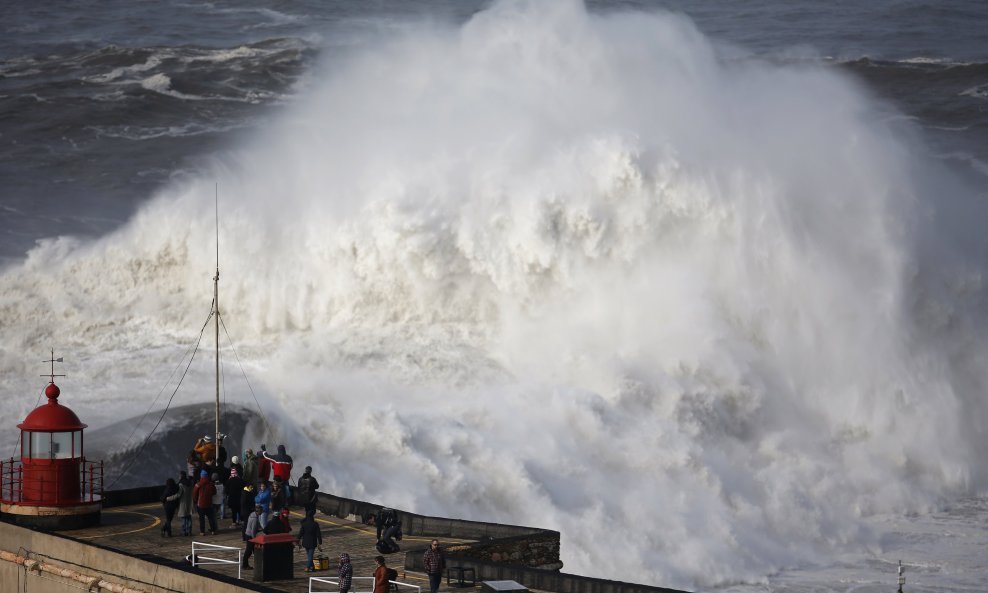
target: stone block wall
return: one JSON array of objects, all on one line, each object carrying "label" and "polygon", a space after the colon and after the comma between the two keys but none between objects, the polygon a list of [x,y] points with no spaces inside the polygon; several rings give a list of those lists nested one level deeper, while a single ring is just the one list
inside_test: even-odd
[{"label": "stone block wall", "polygon": [[488,562],[513,564],[546,570],[560,570],[564,564],[560,561],[560,541],[558,532],[544,531],[539,533],[498,539],[491,541],[459,545],[451,545],[446,548],[447,554],[451,560],[466,559]]}]

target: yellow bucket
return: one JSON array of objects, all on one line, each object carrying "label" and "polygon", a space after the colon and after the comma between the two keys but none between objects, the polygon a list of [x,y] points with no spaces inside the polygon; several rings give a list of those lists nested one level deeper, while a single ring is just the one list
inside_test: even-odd
[{"label": "yellow bucket", "polygon": [[328,570],[329,566],[329,561],[327,556],[323,555],[319,555],[314,557],[313,562],[315,570]]}]

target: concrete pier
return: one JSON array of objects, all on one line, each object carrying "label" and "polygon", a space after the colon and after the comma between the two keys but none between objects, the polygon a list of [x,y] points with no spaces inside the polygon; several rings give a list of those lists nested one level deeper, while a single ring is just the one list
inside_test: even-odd
[{"label": "concrete pier", "polygon": [[[240,530],[228,519],[220,521],[217,535],[198,536],[198,518],[193,516],[193,536],[161,537],[162,505],[157,500],[160,486],[105,493],[101,525],[70,531],[43,531],[0,522],[0,589],[5,593],[75,593],[81,589],[99,593],[258,592],[309,593],[309,576],[336,577],[340,552],[350,554],[354,577],[370,577],[376,565],[376,529],[365,521],[380,505],[320,493],[316,518],[323,532],[323,553],[329,557],[329,570],[305,574],[305,551],[295,553],[294,580],[254,582],[253,571],[243,571],[238,580],[236,564],[192,566],[184,559],[191,554],[193,541],[244,549]],[[564,574],[558,570],[559,533],[551,530],[418,515],[400,511],[404,534],[400,552],[386,556],[389,566],[399,571],[399,580],[428,590],[428,580],[422,569],[422,555],[432,538],[438,538],[447,549],[448,566],[469,569],[474,577],[474,587],[458,587],[455,579],[449,586],[444,578],[442,590],[479,589],[484,581],[516,581],[532,591],[567,593],[683,593],[665,588]],[[293,532],[297,532],[302,509],[294,509],[291,517]],[[369,583],[357,580],[353,590],[370,591]],[[180,533],[180,518],[172,523],[173,533]],[[236,551],[215,555],[236,559]],[[531,558],[525,558],[524,550],[531,550]]]}]

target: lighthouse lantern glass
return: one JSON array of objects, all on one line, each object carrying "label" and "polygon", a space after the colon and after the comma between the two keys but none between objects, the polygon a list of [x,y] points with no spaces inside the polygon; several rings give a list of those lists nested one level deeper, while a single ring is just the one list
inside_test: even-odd
[{"label": "lighthouse lantern glass", "polygon": [[31,432],[31,443],[30,458],[51,458],[51,433],[45,432]]},{"label": "lighthouse lantern glass", "polygon": [[72,448],[73,442],[73,432],[57,432],[52,434],[52,457],[58,459],[67,459],[74,457]]}]

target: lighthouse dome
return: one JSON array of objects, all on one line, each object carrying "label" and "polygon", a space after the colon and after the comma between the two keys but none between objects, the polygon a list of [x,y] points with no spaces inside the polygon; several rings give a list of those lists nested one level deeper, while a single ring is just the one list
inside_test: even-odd
[{"label": "lighthouse dome", "polygon": [[50,383],[45,392],[48,397],[48,402],[34,409],[18,427],[22,430],[33,431],[67,431],[84,429],[88,426],[82,423],[76,414],[69,408],[58,403],[57,399],[60,392],[56,384]]}]

